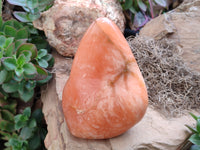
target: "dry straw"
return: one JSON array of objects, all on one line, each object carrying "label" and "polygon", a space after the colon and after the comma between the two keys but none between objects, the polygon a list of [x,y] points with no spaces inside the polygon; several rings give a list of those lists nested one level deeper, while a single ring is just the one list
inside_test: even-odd
[{"label": "dry straw", "polygon": [[136,59],[139,66],[144,77],[146,85],[148,90],[150,105],[152,105],[156,108],[163,112],[163,114],[169,117],[181,115],[193,109],[200,110],[200,75],[196,72],[192,72],[184,63],[180,56],[181,52],[173,42],[165,39],[158,41],[151,39],[143,37],[138,36],[134,38],[129,38],[127,39]]}]

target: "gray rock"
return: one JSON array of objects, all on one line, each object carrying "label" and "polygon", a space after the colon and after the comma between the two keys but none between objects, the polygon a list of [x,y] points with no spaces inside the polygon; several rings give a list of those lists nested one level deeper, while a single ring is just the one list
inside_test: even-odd
[{"label": "gray rock", "polygon": [[41,17],[33,23],[35,27],[39,29],[44,31],[47,38],[48,38],[49,44],[57,50],[61,55],[66,56],[74,56],[80,41],[83,35],[91,23],[95,20],[100,17],[107,17],[115,22],[123,32],[125,24],[125,19],[120,4],[115,0],[94,0],[90,1],[80,0],[55,0],[54,6],[47,11],[42,13]]}]

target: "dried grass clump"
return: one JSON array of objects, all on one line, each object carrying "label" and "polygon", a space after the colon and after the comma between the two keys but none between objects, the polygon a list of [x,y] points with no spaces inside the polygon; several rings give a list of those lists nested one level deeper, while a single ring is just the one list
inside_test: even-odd
[{"label": "dried grass clump", "polygon": [[148,92],[150,104],[162,111],[166,115],[170,117],[180,115],[192,109],[200,109],[200,75],[196,72],[192,72],[184,63],[180,56],[181,53],[178,50],[175,44],[171,41],[165,39],[158,41],[151,39],[138,36],[134,38],[129,38],[127,39],[136,59],[139,66],[144,77]]}]

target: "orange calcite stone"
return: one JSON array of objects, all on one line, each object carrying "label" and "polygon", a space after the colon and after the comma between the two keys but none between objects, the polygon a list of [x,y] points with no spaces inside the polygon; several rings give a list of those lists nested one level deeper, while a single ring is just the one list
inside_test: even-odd
[{"label": "orange calcite stone", "polygon": [[146,87],[142,76],[135,59],[128,44],[123,35],[115,24],[107,18],[98,18],[88,29],[81,41],[73,63],[70,76],[64,88],[63,93],[62,105],[64,114],[69,130],[74,136],[87,139],[105,139],[114,137],[122,134],[142,119],[148,105],[148,99]]}]

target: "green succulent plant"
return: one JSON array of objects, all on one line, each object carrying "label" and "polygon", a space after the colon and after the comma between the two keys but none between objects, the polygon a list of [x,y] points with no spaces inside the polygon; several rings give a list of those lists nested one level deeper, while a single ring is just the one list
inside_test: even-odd
[{"label": "green succulent plant", "polygon": [[2,97],[0,99],[0,133],[2,136],[3,134],[2,139],[6,140],[6,136],[8,133],[9,132],[13,132],[14,130],[14,115],[16,114],[16,110],[17,102],[14,100],[6,99]]},{"label": "green succulent plant", "polygon": [[45,10],[46,10],[50,7],[51,7],[54,1],[55,0],[7,0],[10,4],[20,6],[25,10],[23,11],[14,11],[14,15],[19,21],[24,22],[31,22],[39,18],[40,17],[40,13]]},{"label": "green succulent plant", "polygon": [[1,129],[0,132],[3,136],[2,139],[8,141],[4,144],[6,148],[3,150],[35,150],[40,149],[47,132],[45,128],[43,127],[42,126],[42,121],[43,115],[41,109],[39,109],[35,110],[31,115],[31,109],[32,108],[29,107],[25,108],[22,114],[12,115],[12,131],[11,129],[7,130],[6,131]]},{"label": "green succulent plant", "polygon": [[36,87],[40,86],[48,82],[52,78],[52,74],[47,70],[54,65],[54,59],[50,53],[50,48],[43,32],[36,29],[32,26],[32,21],[38,18],[41,12],[49,8],[54,0],[6,0],[11,4],[21,6],[24,10],[24,12],[14,12],[13,14],[20,22],[15,20],[3,21],[1,16],[0,19],[0,139],[1,139],[0,143],[4,143],[0,147],[6,150],[37,150],[44,149],[44,139],[47,132],[46,127],[43,121],[44,117],[40,108],[31,113],[31,107],[25,108],[22,114],[16,114],[17,106],[19,105],[18,100],[20,99],[25,102],[30,101],[34,96]]},{"label": "green succulent plant", "polygon": [[52,59],[52,55],[47,53],[49,52],[45,49],[40,49],[38,52],[38,54],[36,58],[35,59],[39,65],[40,66],[44,68],[48,68],[49,64],[48,62]]},{"label": "green succulent plant", "polygon": [[4,94],[5,96],[9,96],[21,99],[26,102],[32,98],[34,94],[34,88],[40,83],[46,83],[51,78],[51,74],[46,70],[49,66],[50,68],[53,64],[53,59],[52,55],[48,53],[47,49],[42,49],[38,50],[35,44],[30,43],[26,43],[29,38],[29,32],[28,28],[23,26],[22,24],[15,20],[10,20],[5,22],[4,23],[0,17],[0,93]]},{"label": "green succulent plant", "polygon": [[14,116],[16,113],[16,111],[17,101],[13,99],[8,99],[4,97],[0,97],[0,140],[8,141],[11,136],[11,134],[15,132],[14,117]]},{"label": "green succulent plant", "polygon": [[190,149],[191,150],[199,150],[200,148],[200,117],[197,116],[192,113],[189,114],[196,120],[196,127],[194,128],[187,125],[186,126],[192,133],[192,134],[189,139],[190,142],[194,144]]}]

